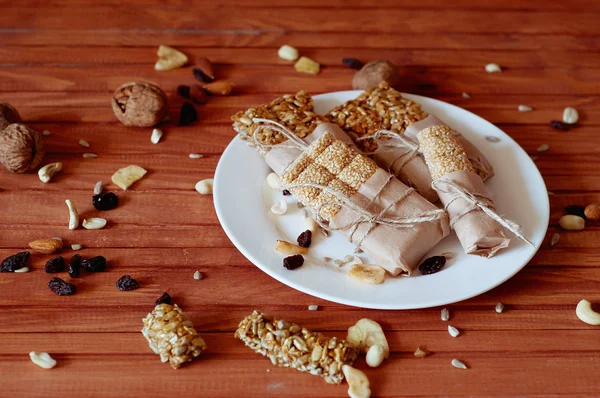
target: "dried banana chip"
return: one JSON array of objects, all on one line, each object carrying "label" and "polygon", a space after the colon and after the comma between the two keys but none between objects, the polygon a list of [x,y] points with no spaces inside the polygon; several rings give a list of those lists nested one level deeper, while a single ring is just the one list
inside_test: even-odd
[{"label": "dried banana chip", "polygon": [[143,178],[147,171],[141,167],[136,165],[129,165],[129,166],[122,168],[115,172],[111,178],[113,182],[122,189],[126,190],[134,183],[138,181]]},{"label": "dried banana chip", "polygon": [[355,264],[349,269],[348,274],[349,276],[360,281],[361,282],[369,284],[379,284],[384,283],[385,271],[382,267],[375,265],[369,265]]},{"label": "dried banana chip", "polygon": [[181,67],[185,65],[188,61],[187,56],[181,52],[173,48],[164,45],[160,45],[157,54],[159,58],[155,65],[155,70],[160,71],[164,71],[176,69]]}]

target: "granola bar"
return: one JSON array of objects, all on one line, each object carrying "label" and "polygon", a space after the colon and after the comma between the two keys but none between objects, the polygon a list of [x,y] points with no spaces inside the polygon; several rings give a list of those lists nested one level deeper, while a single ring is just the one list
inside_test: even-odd
[{"label": "granola bar", "polygon": [[330,384],[340,384],[344,378],[342,367],[346,364],[351,365],[359,355],[357,349],[344,340],[333,337],[327,337],[320,333],[312,332],[294,323],[290,323],[255,310],[252,314],[243,319],[234,335],[256,352],[268,357],[274,365],[288,367],[322,377]]}]

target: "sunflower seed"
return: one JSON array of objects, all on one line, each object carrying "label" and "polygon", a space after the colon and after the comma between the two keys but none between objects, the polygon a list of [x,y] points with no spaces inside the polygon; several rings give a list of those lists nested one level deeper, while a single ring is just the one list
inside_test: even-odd
[{"label": "sunflower seed", "polygon": [[495,307],[495,311],[498,313],[502,313],[504,309],[504,305],[501,303],[497,303]]},{"label": "sunflower seed", "polygon": [[465,370],[469,368],[462,362],[457,359],[452,359],[451,363],[452,365],[453,366],[460,369],[464,369]]},{"label": "sunflower seed", "polygon": [[502,70],[498,64],[494,63],[490,63],[485,66],[485,68],[486,72],[491,73],[497,73],[502,72]]},{"label": "sunflower seed", "polygon": [[460,335],[460,331],[456,328],[450,325],[448,326],[448,330],[449,334],[453,337],[456,337]]},{"label": "sunflower seed", "polygon": [[77,250],[81,250],[82,249],[82,245],[80,244],[72,244],[71,246],[72,250],[77,251]]},{"label": "sunflower seed", "polygon": [[94,194],[95,195],[99,195],[101,192],[102,194],[103,186],[103,182],[101,181],[99,181],[95,184],[93,192]]},{"label": "sunflower seed", "polygon": [[42,133],[43,136],[50,136],[51,134],[52,133],[48,130],[44,130]]},{"label": "sunflower seed", "polygon": [[80,140],[79,141],[79,145],[81,145],[83,147],[89,148],[90,146],[90,144],[86,141],[82,139]]},{"label": "sunflower seed", "polygon": [[97,158],[98,156],[97,154],[93,153],[84,153],[83,156],[83,158]]},{"label": "sunflower seed", "polygon": [[318,305],[309,305],[308,308],[309,311],[317,311],[319,307]]},{"label": "sunflower seed", "polygon": [[492,136],[487,136],[485,137],[487,141],[494,143],[496,143],[500,142],[500,139],[498,137]]},{"label": "sunflower seed", "polygon": [[466,99],[470,99],[471,97],[468,93],[464,92],[462,93],[462,97]]},{"label": "sunflower seed", "polygon": [[557,244],[560,238],[560,235],[557,233],[556,233],[552,236],[550,244],[551,246],[551,247]]},{"label": "sunflower seed", "polygon": [[450,317],[450,313],[448,309],[446,308],[445,308],[441,310],[441,320],[444,321],[448,321]]},{"label": "sunflower seed", "polygon": [[532,107],[525,105],[518,105],[518,111],[521,112],[530,112],[534,109]]},{"label": "sunflower seed", "polygon": [[17,273],[22,273],[29,272],[29,267],[25,266],[26,267],[22,267],[12,272]]},{"label": "sunflower seed", "polygon": [[190,153],[189,156],[190,159],[198,159],[203,158],[203,155],[201,154],[194,153]]},{"label": "sunflower seed", "polygon": [[423,349],[419,346],[415,352],[414,351],[414,356],[420,358],[425,358],[428,354],[429,356],[430,352],[424,349]]},{"label": "sunflower seed", "polygon": [[151,140],[151,143],[156,144],[160,141],[163,134],[163,131],[155,128],[156,129],[153,129],[150,140]]},{"label": "sunflower seed", "polygon": [[544,152],[546,151],[551,147],[547,144],[544,144],[540,145],[537,149],[538,152]]},{"label": "sunflower seed", "polygon": [[195,280],[199,280],[203,278],[203,276],[201,272],[199,271],[195,271],[195,274],[194,272],[193,277]]},{"label": "sunflower seed", "polygon": [[563,112],[563,117],[562,119],[564,123],[571,124],[576,124],[579,119],[578,111],[575,108],[571,107],[566,107]]}]

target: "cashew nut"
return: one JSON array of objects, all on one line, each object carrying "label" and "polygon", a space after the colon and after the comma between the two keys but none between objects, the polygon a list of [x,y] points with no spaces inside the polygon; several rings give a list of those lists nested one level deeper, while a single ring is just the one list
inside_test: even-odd
[{"label": "cashew nut", "polygon": [[288,209],[287,202],[283,199],[281,199],[272,206],[270,210],[273,214],[278,215],[282,215],[286,214]]},{"label": "cashew nut", "polygon": [[385,355],[384,349],[380,344],[375,344],[370,347],[367,352],[366,357],[366,362],[368,366],[373,367],[377,367],[383,362]]},{"label": "cashew nut", "polygon": [[348,395],[352,398],[370,398],[371,394],[370,385],[369,381],[367,377],[363,372],[348,365],[343,365],[342,370],[347,381],[349,386]]},{"label": "cashew nut", "polygon": [[97,229],[101,229],[105,227],[107,223],[107,220],[102,218],[98,218],[92,217],[94,218],[84,219],[82,226],[86,229],[90,230]]},{"label": "cashew nut", "polygon": [[[378,350],[381,350],[382,357],[386,359],[389,355],[389,346],[384,333],[380,325],[376,322],[367,318],[363,318],[348,329],[347,342],[357,347],[363,353],[367,353],[367,363],[371,366],[379,366],[377,365],[372,365],[368,362],[376,363],[378,358]],[[380,348],[375,348],[372,352],[371,349],[375,346],[380,346]],[[371,352],[371,362],[369,359],[369,352]]]},{"label": "cashew nut", "polygon": [[79,216],[76,208],[74,204],[71,200],[68,199],[64,202],[67,204],[69,211],[69,229],[72,230],[76,229],[79,225]]},{"label": "cashew nut", "polygon": [[595,312],[592,308],[590,302],[584,299],[579,302],[576,308],[576,314],[579,319],[584,322],[591,325],[600,325],[600,313]]},{"label": "cashew nut", "polygon": [[39,179],[44,183],[48,183],[55,174],[62,170],[63,163],[59,162],[55,162],[57,163],[51,163],[42,167],[38,172]]}]

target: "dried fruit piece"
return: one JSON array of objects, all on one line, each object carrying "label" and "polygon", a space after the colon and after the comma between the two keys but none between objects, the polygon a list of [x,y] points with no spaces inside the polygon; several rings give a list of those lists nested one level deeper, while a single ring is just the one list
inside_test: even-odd
[{"label": "dried fruit piece", "polygon": [[29,242],[29,247],[37,252],[44,254],[49,254],[53,253],[62,248],[63,244],[61,240],[50,238],[40,239]]},{"label": "dried fruit piece", "polygon": [[44,166],[38,171],[38,176],[40,180],[44,183],[48,183],[54,175],[61,171],[62,169],[63,164],[60,162],[54,162],[56,163],[51,163]]},{"label": "dried fruit piece", "polygon": [[10,256],[4,259],[0,265],[0,272],[14,272],[19,269],[25,266],[28,259],[31,253],[26,251],[25,252],[21,252]]},{"label": "dried fruit piece", "polygon": [[162,304],[170,304],[171,302],[171,296],[166,292],[165,292],[156,300],[155,305],[156,306]]},{"label": "dried fruit piece", "polygon": [[213,95],[227,95],[232,92],[234,87],[232,83],[228,81],[224,80],[220,80],[208,84],[203,87],[206,92]]},{"label": "dried fruit piece", "polygon": [[205,90],[200,86],[196,84],[195,84],[191,86],[189,94],[189,99],[198,104],[202,104],[206,102],[208,100],[208,96]]},{"label": "dried fruit piece", "polygon": [[297,72],[312,74],[318,74],[320,70],[320,64],[313,60],[307,57],[302,56],[294,65],[294,67]]},{"label": "dried fruit piece", "polygon": [[286,60],[291,61],[295,61],[299,58],[299,53],[297,49],[291,46],[288,45],[284,45],[279,48],[278,52],[278,56],[283,59]]},{"label": "dried fruit piece", "polygon": [[498,64],[494,63],[490,63],[485,66],[485,68],[486,72],[491,73],[497,73],[502,72],[502,70]]},{"label": "dried fruit piece", "polygon": [[585,220],[581,217],[573,215],[566,215],[561,217],[559,221],[559,225],[566,230],[583,230],[585,227]]},{"label": "dried fruit piece", "polygon": [[29,353],[29,355],[32,362],[42,368],[46,369],[50,369],[56,366],[57,362],[47,353],[43,352],[37,352],[33,351]]},{"label": "dried fruit piece", "polygon": [[88,259],[82,261],[81,266],[89,272],[104,272],[106,268],[106,259],[102,256],[98,256]]},{"label": "dried fruit piece", "polygon": [[196,110],[192,104],[188,102],[184,102],[181,108],[180,113],[179,122],[179,126],[185,126],[190,124],[198,120],[198,116]]},{"label": "dried fruit piece", "polygon": [[190,99],[190,86],[183,85],[179,85],[177,88],[177,94],[186,99]]},{"label": "dried fruit piece", "polygon": [[160,71],[166,71],[176,69],[181,67],[185,65],[188,61],[187,56],[181,52],[171,47],[163,45],[160,45],[158,49],[157,54],[159,58],[155,65],[155,70]]},{"label": "dried fruit piece", "polygon": [[298,246],[289,242],[282,240],[277,240],[275,251],[279,253],[286,254],[306,254],[308,253],[308,249],[304,247]]},{"label": "dried fruit piece", "polygon": [[419,346],[416,351],[415,350],[414,356],[418,358],[424,358],[431,353],[427,350],[423,349]]},{"label": "dried fruit piece", "polygon": [[76,286],[61,279],[56,277],[54,277],[49,281],[48,286],[52,292],[60,296],[67,296],[72,295],[76,293]]},{"label": "dried fruit piece", "polygon": [[205,180],[198,181],[195,186],[196,191],[201,194],[204,195],[208,194],[212,194],[213,190],[213,186],[214,180],[212,179],[203,179]]},{"label": "dried fruit piece", "polygon": [[76,208],[74,204],[71,200],[68,199],[64,202],[67,204],[69,212],[69,230],[73,230],[77,228],[79,225],[79,216]]},{"label": "dried fruit piece", "polygon": [[59,256],[51,258],[47,261],[44,267],[45,272],[48,273],[55,273],[62,272],[65,270],[66,266],[64,258],[60,256]]},{"label": "dried fruit piece", "polygon": [[562,121],[553,120],[550,122],[550,126],[555,129],[563,131],[568,131],[570,128],[571,127],[567,124],[562,122]]},{"label": "dried fruit piece", "polygon": [[369,284],[380,284],[384,282],[385,275],[385,271],[382,267],[375,265],[370,265],[354,264],[348,271],[348,275],[353,278],[358,280],[361,282]]},{"label": "dried fruit piece", "polygon": [[84,219],[82,225],[85,229],[91,230],[95,230],[104,228],[107,224],[107,220],[103,218],[99,218],[95,217],[94,218]]},{"label": "dried fruit piece", "polygon": [[369,381],[367,377],[363,372],[348,365],[343,365],[342,370],[349,386],[348,395],[352,398],[370,398],[371,394],[370,385]]},{"label": "dried fruit piece", "polygon": [[291,192],[289,190],[285,189],[282,192],[282,194],[285,196],[290,196],[291,194]]},{"label": "dried fruit piece", "polygon": [[118,206],[118,199],[117,195],[111,192],[102,193],[94,196],[92,202],[94,207],[98,210],[105,211],[113,209]]},{"label": "dried fruit piece", "polygon": [[300,267],[304,264],[304,259],[301,254],[297,254],[284,258],[283,263],[284,268],[288,269],[289,270],[294,270]]},{"label": "dried fruit piece", "polygon": [[76,254],[69,260],[68,269],[68,273],[71,278],[76,278],[80,276],[80,268],[82,260],[82,259],[81,255],[77,254]]},{"label": "dried fruit piece", "polygon": [[563,112],[563,117],[562,119],[564,123],[571,124],[575,124],[579,121],[579,116],[578,112],[575,108],[571,107],[566,107]]},{"label": "dried fruit piece", "polygon": [[127,190],[132,184],[138,181],[144,177],[147,172],[144,168],[136,165],[130,165],[120,169],[115,172],[111,178],[112,181],[123,190]]},{"label": "dried fruit piece", "polygon": [[193,72],[195,78],[205,83],[208,83],[214,81],[215,75],[213,67],[211,62],[206,57],[202,57],[197,60],[196,64],[196,68],[194,68]]},{"label": "dried fruit piece", "polygon": [[123,275],[116,283],[117,288],[122,291],[128,291],[133,290],[139,288],[139,283],[129,275]]},{"label": "dried fruit piece", "polygon": [[299,235],[297,239],[298,245],[302,247],[306,248],[310,247],[312,238],[312,233],[310,230],[306,230]]},{"label": "dried fruit piece", "polygon": [[444,266],[446,262],[446,258],[442,256],[434,256],[427,259],[421,264],[419,265],[419,269],[423,275],[433,274],[439,272]]},{"label": "dried fruit piece", "polygon": [[595,221],[596,221],[600,220],[600,204],[590,204],[585,208],[584,213],[585,217],[590,220]]},{"label": "dried fruit piece", "polygon": [[380,325],[376,322],[367,318],[361,319],[354,325],[349,328],[346,340],[351,344],[359,349],[363,353],[368,353],[368,351],[372,346],[377,345],[382,346],[384,358],[389,357],[389,346],[384,333]]},{"label": "dried fruit piece", "polygon": [[287,207],[287,202],[283,199],[282,199],[273,204],[270,210],[273,214],[278,215],[283,215],[287,213],[288,205]]},{"label": "dried fruit piece", "polygon": [[600,313],[598,313],[593,310],[590,302],[586,300],[581,300],[578,304],[576,308],[576,314],[579,319],[585,323],[592,325],[600,325]]},{"label": "dried fruit piece", "polygon": [[364,63],[359,60],[355,58],[343,58],[342,63],[346,66],[351,69],[360,70],[364,65]]},{"label": "dried fruit piece", "polygon": [[578,217],[586,218],[585,211],[586,207],[577,205],[572,205],[570,206],[566,206],[564,210],[566,214],[580,216]]}]

